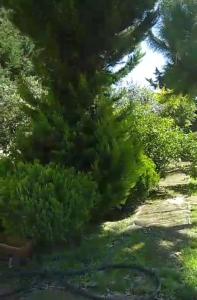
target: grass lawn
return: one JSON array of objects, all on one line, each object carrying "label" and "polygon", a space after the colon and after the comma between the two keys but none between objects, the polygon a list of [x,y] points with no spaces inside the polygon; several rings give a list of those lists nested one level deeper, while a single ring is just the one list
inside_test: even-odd
[{"label": "grass lawn", "polygon": [[[160,299],[172,300],[176,299],[185,300],[197,300],[197,205],[192,205],[192,225],[182,231],[178,228],[170,227],[165,228],[158,226],[153,226],[149,228],[133,227],[134,214],[125,219],[114,222],[107,222],[99,226],[94,232],[84,236],[79,247],[73,247],[63,252],[56,253],[45,257],[44,265],[51,269],[56,268],[65,270],[68,269],[82,269],[85,267],[90,267],[97,268],[104,264],[125,263],[134,263],[157,270],[162,282],[162,287]],[[74,281],[81,284],[82,286],[92,288],[95,292],[104,293],[112,291],[116,293],[127,292],[140,295],[147,294],[154,289],[154,284],[148,276],[125,271],[95,272],[75,279]],[[197,200],[194,196],[197,192],[197,181],[191,181],[187,187],[186,193],[193,196],[197,204]]]},{"label": "grass lawn", "polygon": [[[191,182],[189,186],[191,193],[193,197],[192,214],[192,220],[193,226],[192,226],[190,234],[191,238],[189,245],[184,249],[182,258],[184,279],[186,283],[190,288],[196,292],[194,300],[195,299],[197,299],[197,180],[191,180]],[[189,297],[189,289],[190,291],[189,287],[187,291],[186,292],[186,296],[188,292],[188,298],[185,297],[185,299],[194,299]]]},{"label": "grass lawn", "polygon": [[[161,280],[162,286],[158,300],[197,300],[197,180],[190,180],[190,182],[183,184],[185,179],[179,173],[179,177],[173,179],[174,185],[167,185],[165,193],[157,195],[149,199],[145,205],[146,208],[144,214],[138,218],[144,221],[151,221],[152,216],[158,220],[157,224],[146,227],[135,224],[136,214],[132,214],[122,220],[111,222],[106,222],[94,228],[83,236],[79,246],[74,245],[67,248],[52,251],[47,255],[42,255],[38,269],[46,269],[50,271],[57,270],[80,270],[88,267],[95,269],[104,265],[124,263],[122,264],[135,264],[156,270]],[[143,296],[151,294],[155,287],[155,282],[152,278],[140,272],[129,270],[113,270],[109,271],[96,271],[70,279],[71,283],[77,284],[88,289],[94,293],[103,294],[111,294],[116,295],[125,294]],[[188,197],[192,208],[191,224],[181,225],[176,222],[163,226],[167,220],[174,218],[168,211],[169,207],[164,204],[169,202],[166,199],[173,199],[183,194]],[[176,214],[177,218],[182,218],[180,207],[180,213]],[[76,296],[68,298],[70,299],[83,299]],[[149,218],[145,217],[148,212]],[[36,261],[33,267],[37,265]],[[177,182],[181,183],[179,186]]]}]

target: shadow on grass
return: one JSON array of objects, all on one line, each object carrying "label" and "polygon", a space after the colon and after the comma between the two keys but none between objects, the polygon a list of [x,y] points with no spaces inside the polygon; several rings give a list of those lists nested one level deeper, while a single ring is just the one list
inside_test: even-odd
[{"label": "shadow on grass", "polygon": [[169,190],[171,190],[176,193],[184,195],[191,195],[193,191],[192,189],[192,185],[190,184],[180,184],[172,186],[171,187],[170,185]]},{"label": "shadow on grass", "polygon": [[[153,268],[157,270],[162,281],[162,289],[161,293],[162,299],[171,300],[197,300],[197,292],[195,288],[195,283],[191,284],[189,280],[190,276],[190,270],[185,270],[180,251],[183,251],[189,247],[197,243],[196,238],[189,239],[186,231],[197,224],[168,227],[153,226],[144,228],[138,228],[134,227],[125,220],[124,225],[122,222],[106,223],[100,227],[96,233],[88,236],[84,237],[79,247],[73,247],[58,253],[47,256],[43,262],[48,268],[79,269],[86,267],[91,267],[95,268],[107,264],[123,263],[126,264],[136,263],[149,268]],[[111,274],[112,280],[117,280],[116,275]]]},{"label": "shadow on grass", "polygon": [[123,220],[128,217],[135,212],[138,207],[146,202],[146,203],[150,200],[151,202],[155,200],[166,200],[174,197],[174,196],[170,190],[166,188],[160,188],[157,190],[155,190],[151,192],[148,196],[144,196],[144,198],[138,198],[140,199],[134,198],[136,199],[130,199],[127,204],[124,205],[120,208],[115,208],[110,211],[109,212],[104,218],[102,221],[104,222],[107,221],[119,221]]},{"label": "shadow on grass", "polygon": [[172,192],[170,192],[170,190],[166,188],[161,189],[160,187],[160,189],[153,192],[152,192],[148,198],[148,199],[153,200],[165,200],[173,197]]}]

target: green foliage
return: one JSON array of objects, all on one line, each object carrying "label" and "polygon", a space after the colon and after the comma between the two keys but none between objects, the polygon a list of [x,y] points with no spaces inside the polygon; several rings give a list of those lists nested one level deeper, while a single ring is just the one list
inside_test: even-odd
[{"label": "green foliage", "polygon": [[196,162],[197,160],[197,137],[196,133],[194,133],[190,132],[190,133],[183,136],[182,144],[182,148],[181,152],[182,154],[181,156],[184,161]]},{"label": "green foliage", "polygon": [[147,197],[151,191],[152,191],[156,188],[158,184],[160,179],[159,175],[156,171],[156,167],[152,160],[146,156],[144,155],[143,154],[142,163],[143,161],[143,166],[141,170],[141,174],[136,185],[134,189],[130,195],[130,199],[129,197],[130,202],[135,198],[142,199],[145,197]]},{"label": "green foliage", "polygon": [[1,66],[3,69],[5,74],[12,76],[12,80],[18,76],[22,73],[28,75],[33,74],[33,66],[32,62],[30,58],[33,54],[34,46],[30,39],[21,34],[19,30],[13,25],[9,19],[10,15],[9,11],[2,8],[0,10],[0,38],[1,36],[0,43],[0,58]]},{"label": "green foliage", "polygon": [[[81,135],[91,139],[82,144],[83,150],[87,153],[94,133],[95,125],[90,111],[95,104],[95,97],[106,87],[110,86],[117,74],[110,71],[113,66],[123,58],[126,54],[130,54],[128,62],[123,69],[129,71],[134,67],[136,59],[136,53],[135,49],[141,39],[155,20],[155,13],[152,9],[156,0],[150,0],[145,3],[126,1],[100,1],[96,4],[89,0],[82,4],[79,0],[66,0],[48,2],[41,0],[35,6],[35,1],[10,1],[2,1],[3,5],[13,10],[11,18],[20,30],[34,39],[39,50],[34,57],[34,64],[38,73],[48,88],[48,95],[39,101],[35,101],[35,96],[24,82],[21,87],[21,95],[24,101],[29,104],[25,111],[31,121],[31,128],[28,133],[22,132],[17,145],[25,160],[39,159],[43,162],[52,161],[58,157],[63,163],[67,162],[67,157],[72,157],[70,164],[84,166],[83,160],[87,161],[87,156],[85,160],[81,155],[82,162],[80,163],[78,154]],[[88,122],[94,129],[86,130]],[[21,136],[25,138],[28,134],[28,140],[24,142]],[[83,148],[87,145],[87,151]],[[32,146],[32,153],[29,152]],[[92,161],[91,157],[89,166]],[[82,132],[85,128],[86,132]]]},{"label": "green foliage", "polygon": [[[89,85],[96,87],[95,80],[101,78],[96,71],[100,71],[104,68],[114,65],[130,53],[131,57],[127,64],[128,66],[133,59],[132,54],[137,44],[144,36],[155,20],[155,12],[153,11],[155,0],[149,0],[144,3],[137,1],[126,0],[123,2],[119,0],[100,1],[95,4],[90,0],[82,3],[77,0],[57,0],[48,3],[44,0],[39,1],[35,6],[34,0],[29,0],[27,3],[22,0],[17,1],[10,0],[2,1],[3,6],[13,9],[13,20],[22,31],[32,36],[43,50],[39,57],[45,62],[45,70],[54,81],[53,85],[60,97],[60,89],[65,86],[64,82],[68,82],[70,86],[65,87],[66,95],[68,95],[68,89],[73,86],[77,95],[78,84],[82,76]],[[89,88],[90,96],[92,91]]]},{"label": "green foliage", "polygon": [[190,133],[187,135],[185,135],[182,144],[182,156],[181,158],[186,161],[190,161],[191,163],[190,173],[192,177],[197,178],[197,134],[195,133]]},{"label": "green foliage", "polygon": [[150,38],[152,46],[163,53],[168,59],[167,65],[165,67],[163,72],[159,74],[160,80],[168,88],[173,89],[176,93],[191,94],[195,97],[197,90],[196,85],[197,59],[196,52],[197,54],[197,45],[196,41],[197,31],[196,27],[197,5],[196,0],[165,0],[160,2],[160,11],[161,17],[157,29],[157,33],[156,37],[153,33],[150,34]]},{"label": "green foliage", "polygon": [[106,211],[111,207],[125,203],[130,191],[135,185],[141,172],[142,161],[141,156],[141,147],[136,138],[135,134],[130,134],[126,122],[123,120],[119,120],[119,115],[115,113],[110,102],[102,101],[99,107],[98,116],[100,115],[101,118],[98,117],[98,121],[95,132],[95,135],[97,139],[97,143],[95,144],[96,158],[92,167],[92,173],[94,178],[98,183],[100,192],[102,195],[102,201],[100,204],[100,214]]},{"label": "green foliage", "polygon": [[159,93],[155,93],[141,89],[136,89],[132,88],[127,90],[122,90],[120,94],[120,100],[118,104],[118,110],[127,120],[128,126],[133,134],[135,133],[142,145],[146,155],[155,163],[158,171],[162,173],[170,162],[177,161],[181,159],[185,161],[196,162],[197,145],[196,142],[196,135],[191,132],[191,125],[195,118],[196,105],[192,98],[186,97],[188,96],[174,95],[170,90],[163,90]]},{"label": "green foliage", "polygon": [[[107,89],[113,83],[132,69],[138,61],[140,56],[137,46],[155,20],[155,13],[153,9],[155,0],[150,0],[145,3],[127,1],[100,1],[96,4],[89,0],[82,3],[77,0],[64,0],[48,2],[42,0],[35,4],[35,1],[15,1],[10,0],[1,2],[7,7],[12,9],[10,18],[17,27],[17,40],[20,35],[19,30],[33,38],[39,51],[33,47],[33,57],[29,51],[28,56],[33,64],[32,72],[36,71],[40,79],[40,93],[37,97],[37,90],[31,80],[32,76],[22,76],[20,72],[16,74],[20,97],[23,101],[23,111],[29,120],[28,124],[17,130],[16,141],[11,153],[19,159],[31,165],[24,165],[27,170],[27,176],[33,187],[34,175],[34,169],[44,168],[37,164],[33,164],[34,160],[38,159],[40,163],[46,166],[42,171],[44,178],[48,169],[53,168],[50,163],[61,165],[63,169],[73,167],[78,171],[87,173],[91,172],[94,179],[98,184],[98,189],[102,196],[96,203],[95,210],[98,214],[103,214],[110,208],[125,202],[130,191],[135,186],[143,172],[144,165],[140,143],[137,140],[135,133],[128,130],[127,122],[121,118],[113,106]],[[42,196],[43,191],[44,206],[47,202],[56,205],[50,197],[47,201],[46,195],[51,194],[55,199],[55,191],[50,193],[47,185],[44,189],[39,183],[40,178],[36,172],[39,186],[35,185],[35,194]],[[11,177],[15,183],[21,185],[22,193],[25,185],[30,188],[27,181],[20,177],[18,169]],[[118,72],[114,72],[113,67],[129,54],[128,61]],[[21,58],[26,56],[17,49],[15,56]],[[25,204],[26,196],[17,198]],[[46,86],[47,93],[43,92],[42,84]],[[23,60],[19,65],[19,72],[23,67]],[[51,222],[44,217],[44,227],[47,222]],[[56,170],[65,177],[60,169]],[[17,191],[14,190],[13,195],[17,196]],[[14,208],[10,206],[10,213]],[[23,168],[19,165],[15,168]],[[26,218],[31,221],[31,217]]]},{"label": "green foliage", "polygon": [[21,94],[18,89],[18,85],[21,80],[24,79],[33,93],[35,98],[40,98],[40,96],[44,91],[39,80],[35,75],[34,65],[33,67],[32,59],[35,54],[35,48],[33,42],[28,38],[21,34],[19,30],[9,21],[10,12],[0,8],[0,63],[1,67],[0,74],[0,125],[1,123],[0,132],[0,147],[4,152],[9,151],[15,141],[16,130],[21,127],[28,127],[29,123],[29,118],[23,109],[25,97],[23,100]]},{"label": "green foliage", "polygon": [[40,161],[45,164],[52,162],[57,163],[62,163],[63,166],[72,166],[72,157],[76,151],[75,149],[71,148],[73,145],[73,140],[75,135],[75,131],[72,132],[67,123],[64,119],[60,110],[56,107],[53,112],[51,112],[52,106],[45,103],[46,112],[45,114],[40,111],[39,108],[34,110],[30,107],[26,107],[26,109],[31,111],[34,115],[29,127],[23,127],[18,130],[16,134],[16,147],[14,155],[16,156],[16,152],[21,154],[17,156],[22,160],[32,162],[35,157]]},{"label": "green foliage", "polygon": [[197,161],[196,159],[195,163],[192,164],[191,169],[191,176],[196,179],[197,177]]},{"label": "green foliage", "polygon": [[90,218],[92,209],[99,200],[99,196],[96,185],[92,180],[90,176],[82,173],[76,173],[74,169],[63,169],[58,166],[53,165],[43,166],[36,162],[32,164],[19,163],[11,165],[8,160],[2,160],[0,168],[0,200],[1,216],[3,225],[7,232],[23,237],[31,236],[37,240],[48,241],[58,241],[65,240],[82,231]]},{"label": "green foliage", "polygon": [[156,100],[162,105],[161,110],[161,116],[165,117],[169,117],[173,119],[175,121],[176,125],[183,129],[184,131],[188,132],[191,127],[192,123],[195,121],[196,117],[197,104],[194,99],[191,98],[191,97],[179,95],[174,95],[172,91],[167,91],[163,90],[163,92],[156,94]]},{"label": "green foliage", "polygon": [[[28,134],[24,137],[24,131],[18,132],[17,138],[19,147],[18,148],[23,155],[22,158],[28,161],[32,161],[36,152],[37,159],[46,164],[52,161],[65,167],[74,167],[78,170],[91,172],[94,179],[97,182],[99,190],[102,196],[101,201],[95,209],[97,216],[105,214],[110,208],[126,201],[131,190],[136,184],[141,173],[142,165],[143,167],[141,146],[137,139],[136,133],[130,131],[126,120],[120,117],[117,109],[113,108],[112,101],[109,95],[105,96],[101,96],[96,100],[94,108],[82,116],[72,131],[61,114],[61,111],[57,112],[57,106],[54,110],[54,113],[48,115],[34,111],[37,116],[33,122],[33,131]],[[42,140],[38,138],[45,135],[45,145]]]},{"label": "green foliage", "polygon": [[2,9],[0,11],[0,62],[1,66],[0,77],[0,106],[1,110],[0,119],[1,126],[0,133],[0,148],[4,150],[8,150],[7,149],[14,138],[15,131],[19,124],[22,123],[24,116],[19,107],[19,103],[21,102],[21,98],[17,90],[16,77],[20,76],[21,72],[25,69],[24,65],[29,62],[26,58],[25,51],[27,40],[19,34],[18,30],[16,30],[12,24],[8,19],[8,12]]},{"label": "green foliage", "polygon": [[166,118],[162,117],[153,111],[150,106],[146,105],[147,106],[136,105],[134,112],[130,115],[133,120],[130,121],[132,125],[131,130],[135,130],[138,132],[138,136],[142,143],[144,147],[145,152],[148,157],[152,159],[156,166],[158,171],[162,172],[171,160],[176,160],[180,157],[181,149],[181,145],[183,134],[181,130],[175,125],[174,121],[170,118]]},{"label": "green foliage", "polygon": [[15,137],[16,129],[23,123],[27,120],[23,113],[20,109],[20,99],[21,101],[19,94],[17,93],[17,89],[16,84],[11,81],[3,72],[0,72],[0,111],[1,109],[0,118],[0,147],[3,151],[7,151],[10,147],[11,143],[12,144]]}]

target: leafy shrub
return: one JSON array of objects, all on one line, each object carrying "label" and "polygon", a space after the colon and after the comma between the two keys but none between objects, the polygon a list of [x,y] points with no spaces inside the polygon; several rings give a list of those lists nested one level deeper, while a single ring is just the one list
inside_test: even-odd
[{"label": "leafy shrub", "polygon": [[96,185],[92,180],[90,176],[82,173],[76,173],[74,169],[63,169],[58,166],[53,165],[43,166],[36,162],[32,164],[18,163],[10,169],[10,163],[5,160],[1,162],[1,169],[7,172],[0,172],[0,209],[2,213],[2,217],[3,225],[6,231],[12,234],[19,235],[22,237],[31,236],[38,240],[51,241],[64,240],[82,231],[90,218],[92,209],[99,198]]},{"label": "leafy shrub", "polygon": [[158,185],[160,177],[156,171],[156,167],[152,160],[146,156],[144,154],[143,157],[143,166],[141,172],[141,174],[135,188],[136,193],[137,191],[138,197],[142,198],[146,196]]},{"label": "leafy shrub", "polygon": [[181,159],[184,161],[191,162],[190,173],[192,177],[197,178],[197,134],[195,133],[190,132],[190,133],[184,135],[182,141],[181,155]]},{"label": "leafy shrub", "polygon": [[196,162],[191,165],[191,169],[190,172],[192,177],[196,179],[197,177],[197,161],[194,161]]},{"label": "leafy shrub", "polygon": [[184,135],[182,140],[181,155],[182,160],[186,161],[190,161],[192,162],[197,161],[197,134],[195,133],[190,132],[190,133]]},{"label": "leafy shrub", "polygon": [[160,178],[160,177],[156,170],[156,167],[152,160],[145,155],[142,155],[142,161],[143,163],[140,170],[140,175],[136,184],[134,188],[131,189],[130,194],[127,200],[126,205],[136,206],[140,202],[144,200],[158,185]]},{"label": "leafy shrub", "polygon": [[161,116],[165,117],[169,117],[171,118],[175,121],[176,125],[183,129],[184,131],[188,132],[188,131],[191,127],[192,123],[195,121],[196,115],[196,110],[197,108],[196,101],[192,98],[188,96],[179,95],[175,95],[174,96],[173,91],[168,90],[164,90],[161,92],[156,94],[155,98],[161,106]]},{"label": "leafy shrub", "polygon": [[139,139],[143,145],[144,150],[146,155],[153,160],[157,168],[157,171],[161,173],[165,170],[165,168],[171,161],[179,159],[181,155],[182,141],[184,133],[175,124],[173,119],[161,117],[160,115],[153,111],[151,107],[142,105],[136,105],[130,116],[131,131],[137,131]]},{"label": "leafy shrub", "polygon": [[98,184],[100,192],[102,196],[101,202],[97,206],[96,215],[105,214],[111,208],[125,203],[130,192],[130,191],[136,184],[140,175],[140,171],[143,164],[141,158],[141,154],[142,152],[140,143],[137,140],[135,133],[131,134],[125,120],[120,118],[119,113],[114,110],[110,103],[105,102],[100,104],[98,108],[98,119],[95,131],[96,143],[95,141],[94,150],[96,154],[95,160],[92,166],[92,173],[93,177]]},{"label": "leafy shrub", "polygon": [[123,90],[121,96],[121,102],[120,100],[121,109],[127,117],[131,132],[136,132],[139,140],[142,144],[146,155],[153,160],[156,165],[158,171],[162,173],[170,162],[177,161],[181,159],[189,161],[196,161],[197,145],[195,134],[190,132],[191,126],[194,122],[196,117],[196,105],[195,100],[186,96],[178,95],[174,95],[172,91],[167,90],[163,90],[159,93],[151,93],[148,91],[139,89],[139,90],[133,92],[129,90]]}]

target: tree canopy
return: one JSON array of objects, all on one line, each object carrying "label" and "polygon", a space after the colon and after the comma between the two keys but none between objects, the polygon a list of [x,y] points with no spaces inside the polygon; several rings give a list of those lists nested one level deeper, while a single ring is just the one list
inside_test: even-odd
[{"label": "tree canopy", "polygon": [[189,93],[196,96],[197,88],[196,74],[197,70],[197,24],[196,20],[197,12],[197,2],[194,0],[165,0],[161,1],[160,10],[160,20],[157,26],[157,34],[150,33],[150,38],[151,46],[160,51],[165,55],[168,61],[167,64],[162,73],[158,72],[157,77],[158,84],[164,85],[178,93],[181,92],[185,94]]},{"label": "tree canopy", "polygon": [[[20,151],[29,159],[38,158],[46,162],[52,159],[52,152],[58,152],[62,157],[62,151],[66,153],[63,157],[69,157],[68,152],[74,157],[78,156],[79,148],[89,148],[95,142],[94,135],[96,123],[101,117],[96,118],[95,110],[98,103],[96,96],[100,93],[122,74],[132,69],[138,60],[139,54],[136,47],[155,21],[156,15],[154,8],[155,0],[150,0],[145,2],[112,0],[94,2],[89,0],[85,1],[74,0],[48,1],[44,0],[38,1],[26,1],[22,0],[16,1],[1,1],[5,7],[12,9],[12,20],[23,33],[32,37],[36,44],[36,48],[34,61],[37,71],[43,82],[48,87],[48,95],[43,101],[35,102],[24,81],[20,83],[20,89],[24,99],[30,103],[29,112],[33,124],[32,135],[27,142],[20,143]],[[128,54],[128,62],[122,69],[115,73],[110,69]],[[33,153],[26,149],[32,149]]]}]

